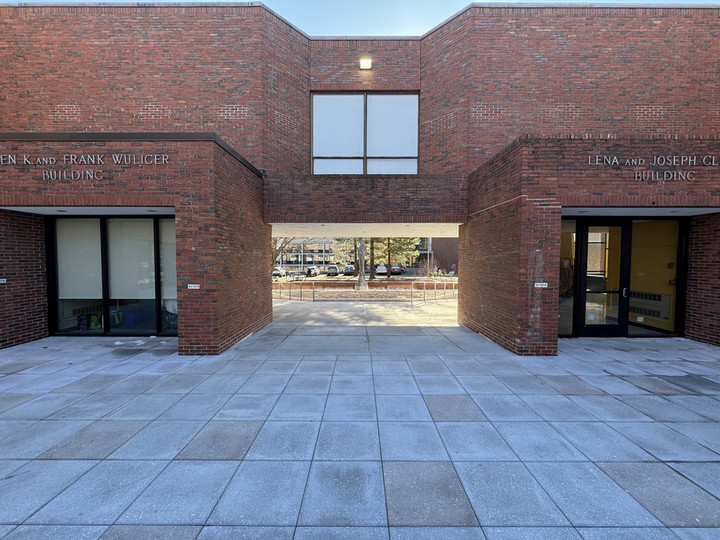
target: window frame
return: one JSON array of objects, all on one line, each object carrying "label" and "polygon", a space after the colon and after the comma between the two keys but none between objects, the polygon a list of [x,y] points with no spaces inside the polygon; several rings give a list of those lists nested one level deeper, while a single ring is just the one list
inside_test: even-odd
[{"label": "window frame", "polygon": [[[376,176],[401,176],[406,175],[415,176],[419,175],[420,119],[420,91],[396,91],[392,92],[374,91],[350,91],[346,92],[330,91],[310,92],[310,154],[311,175],[316,176],[349,175]],[[315,155],[315,123],[314,98],[319,95],[358,95],[363,96],[363,156],[347,156]],[[368,156],[368,99],[370,95],[379,96],[385,96],[408,95],[417,97],[416,155],[400,156]],[[389,160],[415,160],[416,173],[368,173],[368,161],[376,161]],[[315,160],[333,160],[362,161],[362,173],[315,173]]]}]

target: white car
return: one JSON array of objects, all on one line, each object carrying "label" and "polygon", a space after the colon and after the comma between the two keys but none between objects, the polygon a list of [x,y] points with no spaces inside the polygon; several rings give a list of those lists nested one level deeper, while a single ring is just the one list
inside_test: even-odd
[{"label": "white car", "polygon": [[272,272],[272,277],[284,277],[286,273],[284,269],[281,267],[274,267],[274,268]]}]

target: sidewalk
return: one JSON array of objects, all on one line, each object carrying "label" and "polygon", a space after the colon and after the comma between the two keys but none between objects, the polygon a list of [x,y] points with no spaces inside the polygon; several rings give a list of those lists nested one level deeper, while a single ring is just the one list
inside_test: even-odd
[{"label": "sidewalk", "polygon": [[561,340],[558,357],[518,357],[455,323],[455,302],[415,306],[387,303],[278,303],[272,324],[219,356],[179,357],[175,338],[51,338],[0,351],[0,538],[355,539],[714,539],[720,537],[720,349],[679,338]]}]

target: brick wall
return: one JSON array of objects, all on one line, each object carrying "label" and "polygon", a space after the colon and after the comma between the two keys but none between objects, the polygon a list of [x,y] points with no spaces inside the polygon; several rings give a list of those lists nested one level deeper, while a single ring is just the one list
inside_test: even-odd
[{"label": "brick wall", "polygon": [[48,336],[46,271],[45,256],[44,219],[39,216],[0,210],[0,277],[8,282],[0,284],[0,349]]},{"label": "brick wall", "polygon": [[[557,333],[558,272],[561,207],[627,207],[626,215],[632,215],[634,208],[655,208],[655,215],[673,216],[672,209],[686,207],[720,207],[720,140],[713,138],[643,137],[593,138],[547,138],[525,137],[515,141],[469,176],[469,219],[461,229],[460,248],[460,287],[458,319],[461,323],[488,336],[517,354],[552,354]],[[690,236],[691,249],[686,332],[688,336],[712,343],[716,342],[720,293],[715,285],[718,279],[718,216],[693,218]],[[534,282],[548,283],[547,288],[535,289]]]},{"label": "brick wall", "polygon": [[[714,61],[720,51],[718,9],[473,6],[420,39],[311,39],[259,5],[170,5],[0,6],[0,22],[6,54],[0,70],[4,93],[0,99],[0,132],[216,132],[276,182],[268,182],[264,206],[271,215],[303,216],[306,222],[332,221],[338,209],[347,207],[341,188],[323,193],[327,203],[310,214],[314,196],[306,191],[289,202],[276,187],[280,181],[326,183],[331,179],[310,179],[310,91],[420,91],[419,174],[438,177],[458,194],[466,188],[467,175],[521,134],[717,134],[720,127],[720,110]],[[445,207],[445,186],[429,199],[429,206]],[[358,59],[367,55],[374,60],[372,71],[359,71]],[[428,194],[419,192],[416,207],[428,206]],[[452,221],[457,211],[450,208],[442,222]],[[344,220],[366,219],[348,212]],[[371,198],[379,199],[382,192],[370,192]]]},{"label": "brick wall", "polygon": [[715,345],[720,346],[720,214],[696,216],[690,221],[689,264],[687,295],[687,313],[685,325],[685,333],[687,337]]},{"label": "brick wall", "polygon": [[[175,208],[177,247],[179,351],[183,354],[218,353],[271,321],[269,262],[264,252],[270,244],[270,230],[262,221],[262,180],[224,147],[207,137],[199,140],[182,141],[159,139],[152,140],[28,141],[0,141],[0,154],[58,159],[56,165],[41,165],[5,164],[0,165],[0,178],[14,189],[0,192],[0,206],[154,206]],[[101,168],[102,178],[74,180],[49,180],[43,178],[43,170],[85,170],[83,166],[62,165],[65,155],[105,155],[105,164],[91,169]],[[133,165],[112,165],[112,154],[133,156],[148,155],[167,156],[167,164]],[[200,284],[200,290],[189,290],[187,284]],[[41,314],[46,320],[46,310]]]}]

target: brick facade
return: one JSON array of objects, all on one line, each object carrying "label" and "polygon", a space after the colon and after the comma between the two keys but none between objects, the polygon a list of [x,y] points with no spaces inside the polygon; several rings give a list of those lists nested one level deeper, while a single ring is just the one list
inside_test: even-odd
[{"label": "brick facade", "polygon": [[[720,207],[720,140],[679,138],[526,138],[517,140],[469,176],[469,220],[461,227],[460,254],[461,282],[458,319],[463,324],[490,337],[518,354],[555,354],[557,337],[561,210],[565,207],[606,207],[625,208],[625,215],[633,215],[634,209],[653,208],[661,215],[671,216],[669,208]],[[720,301],[716,286],[719,265],[717,215],[691,219],[688,302],[686,335],[708,342],[716,343],[717,312]],[[534,289],[534,282],[547,282],[548,288]],[[671,162],[677,156],[678,164]]]},{"label": "brick facade", "polygon": [[[33,140],[1,141],[2,154],[17,156],[19,164],[0,164],[0,177],[14,189],[0,193],[0,206],[93,206],[170,207],[175,211],[177,247],[179,353],[184,354],[218,353],[270,322],[272,314],[269,267],[270,228],[262,220],[262,179],[234,155],[210,137],[197,136],[193,141],[128,139],[118,134],[114,139],[77,141]],[[3,259],[11,259],[17,246],[4,240],[28,224],[28,230],[19,238],[31,237],[27,250],[38,251],[37,242],[44,244],[42,219],[34,216],[16,215],[14,221],[5,216],[3,227],[7,232],[2,245]],[[62,165],[65,155],[104,155],[105,165],[89,168],[102,171],[102,178],[79,180],[46,180],[43,171],[83,171],[85,167]],[[111,155],[134,156],[167,156],[167,163],[113,165]],[[33,335],[47,334],[46,295],[35,283],[31,298],[36,299],[36,317],[45,312],[45,326]],[[13,293],[2,306],[11,313],[27,310],[28,297]],[[33,255],[29,276],[40,283],[45,284],[44,257]],[[56,158],[58,165],[22,165],[25,154],[31,159]],[[200,284],[200,290],[189,290],[187,284]]]},{"label": "brick facade", "polygon": [[0,348],[8,347],[48,336],[46,268],[45,253],[45,233],[44,218],[38,216],[0,210],[0,278],[5,279],[6,283],[0,283],[0,319],[2,327],[0,331]]},{"label": "brick facade", "polygon": [[[0,153],[89,151],[98,145],[108,150],[172,152],[175,167],[167,176],[123,171],[100,182],[42,183],[27,170],[4,175],[0,205],[172,206],[177,220],[181,353],[219,351],[270,321],[271,310],[267,255],[268,223],[463,223],[458,260],[461,278],[459,321],[522,354],[552,354],[555,349],[557,310],[557,261],[561,207],[720,207],[720,184],[715,169],[699,167],[694,180],[635,180],[632,166],[587,165],[588,156],[712,155],[720,128],[716,59],[720,51],[720,10],[716,8],[471,6],[421,38],[310,38],[261,5],[140,5],[0,6],[4,59],[0,66],[0,133],[181,133],[215,133],[266,175],[264,181],[226,149],[208,142],[36,141],[1,142]],[[419,175],[363,177],[311,176],[311,92],[419,92]],[[688,293],[688,335],[710,340],[701,318],[717,306],[717,292],[700,284],[714,276],[698,251]],[[718,228],[697,217],[691,230],[697,246],[710,245]],[[202,278],[206,295],[192,295],[185,286]],[[360,72],[357,64],[361,56],[373,57],[373,70]],[[528,285],[541,277],[550,286],[539,292]],[[248,288],[235,287],[238,274],[248,280]],[[504,294],[494,299],[487,286]]]}]

